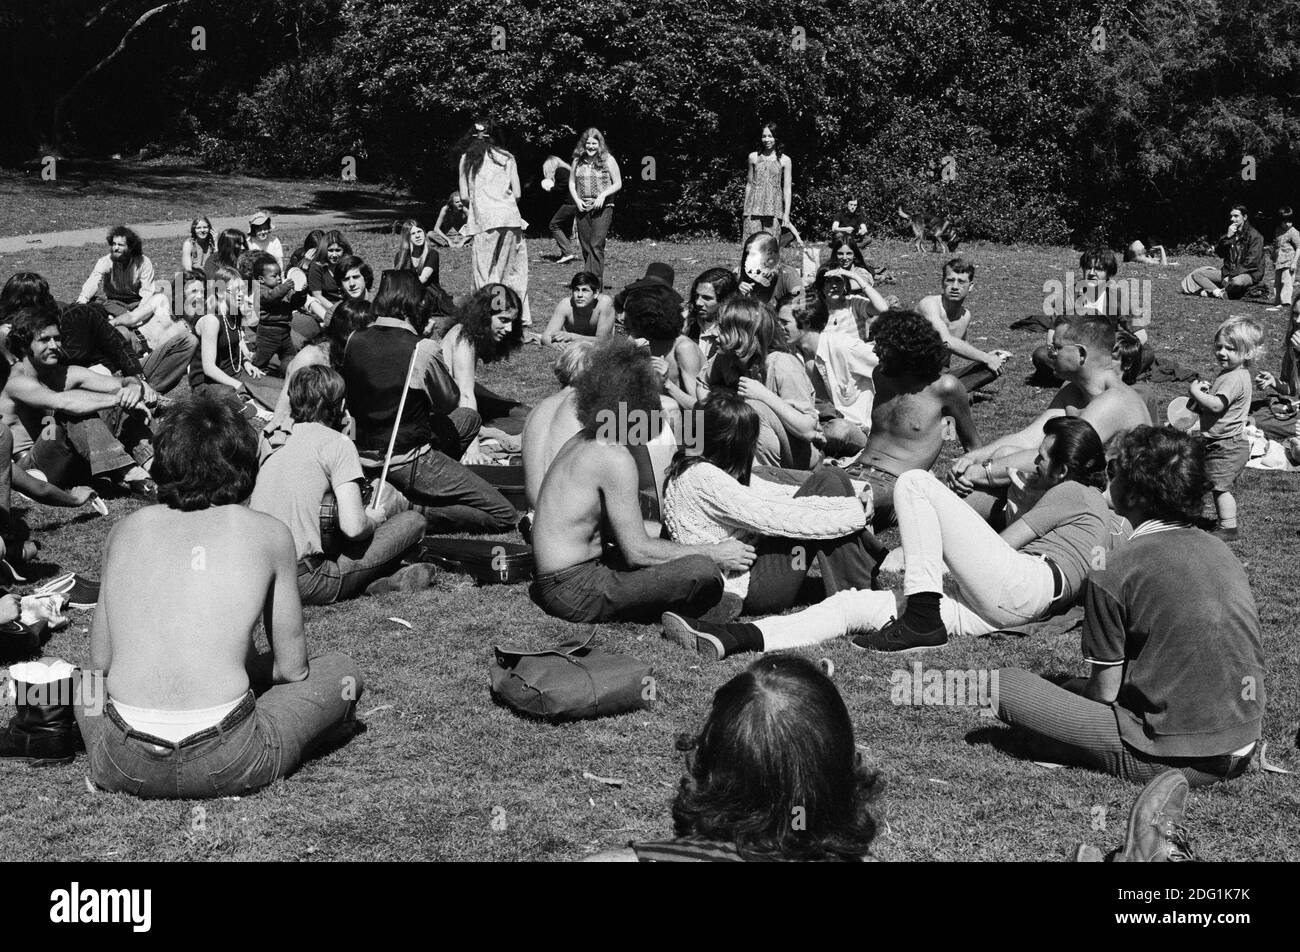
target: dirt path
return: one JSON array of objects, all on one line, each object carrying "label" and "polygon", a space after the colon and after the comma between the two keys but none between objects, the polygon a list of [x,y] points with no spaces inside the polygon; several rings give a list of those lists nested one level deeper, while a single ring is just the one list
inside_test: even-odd
[{"label": "dirt path", "polygon": [[[0,237],[0,254],[60,247],[75,247],[103,243],[107,226],[92,228],[4,237]],[[274,215],[273,221],[277,230],[353,225],[390,220],[391,216],[342,211],[331,211],[311,214],[290,214]],[[189,235],[190,221],[180,220],[130,224],[143,240],[182,237]],[[236,228],[247,232],[248,224],[246,216],[212,218],[213,229],[217,232],[227,228]]]}]

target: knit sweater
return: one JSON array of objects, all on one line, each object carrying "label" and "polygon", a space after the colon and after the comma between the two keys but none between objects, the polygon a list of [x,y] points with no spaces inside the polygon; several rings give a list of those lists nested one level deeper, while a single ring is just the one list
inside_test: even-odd
[{"label": "knit sweater", "polygon": [[[851,496],[795,496],[798,486],[773,484],[752,476],[750,485],[746,487],[715,465],[703,462],[694,464],[669,483],[664,493],[663,516],[673,540],[686,545],[711,545],[730,537],[754,544],[763,537],[802,539],[834,539],[864,529],[868,518],[861,501]],[[725,590],[744,598],[748,592],[749,572],[731,573],[725,581]]]}]

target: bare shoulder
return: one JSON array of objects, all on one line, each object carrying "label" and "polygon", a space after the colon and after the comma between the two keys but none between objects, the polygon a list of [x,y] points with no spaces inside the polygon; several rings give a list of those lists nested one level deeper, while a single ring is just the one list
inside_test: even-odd
[{"label": "bare shoulder", "polygon": [[967,390],[958,378],[951,374],[945,372],[935,381],[929,387],[930,392],[947,402],[955,398],[967,399]]}]

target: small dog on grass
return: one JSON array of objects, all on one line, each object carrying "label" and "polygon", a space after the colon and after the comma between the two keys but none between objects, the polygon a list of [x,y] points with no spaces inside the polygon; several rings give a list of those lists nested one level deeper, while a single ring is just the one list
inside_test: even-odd
[{"label": "small dog on grass", "polygon": [[932,251],[937,252],[942,249],[950,255],[955,252],[961,241],[949,215],[918,213],[907,213],[900,204],[897,210],[900,217],[909,223],[914,235],[914,243],[918,253],[924,252],[923,243],[927,240],[932,241]]}]

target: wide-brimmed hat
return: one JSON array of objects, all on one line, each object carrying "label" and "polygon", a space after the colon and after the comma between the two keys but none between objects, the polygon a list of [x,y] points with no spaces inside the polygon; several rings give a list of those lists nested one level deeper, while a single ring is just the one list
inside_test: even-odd
[{"label": "wide-brimmed hat", "polygon": [[250,217],[249,222],[250,226],[257,227],[271,224],[271,216],[266,210],[258,210]]}]

